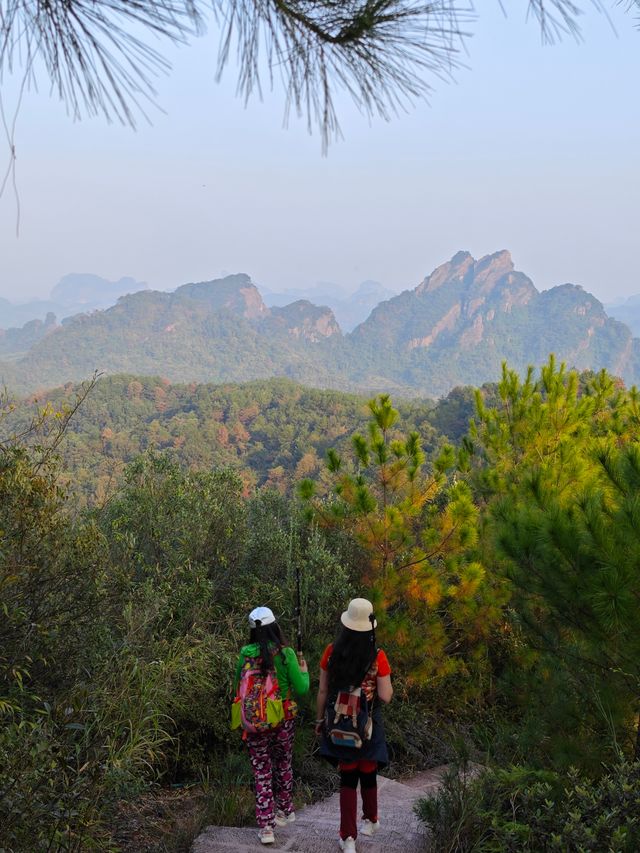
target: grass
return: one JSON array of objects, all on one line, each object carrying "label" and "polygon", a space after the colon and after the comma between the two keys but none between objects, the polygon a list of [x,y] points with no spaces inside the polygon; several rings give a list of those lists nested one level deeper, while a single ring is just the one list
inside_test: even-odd
[{"label": "grass", "polygon": [[[252,826],[255,822],[255,800],[252,788],[252,778],[247,756],[242,753],[231,753],[223,760],[211,765],[198,783],[179,788],[157,788],[120,803],[111,822],[113,840],[121,853],[188,853],[194,840],[206,826]],[[336,773],[312,755],[309,741],[303,734],[296,744],[296,759],[294,800],[297,809],[330,795],[335,789]]]}]

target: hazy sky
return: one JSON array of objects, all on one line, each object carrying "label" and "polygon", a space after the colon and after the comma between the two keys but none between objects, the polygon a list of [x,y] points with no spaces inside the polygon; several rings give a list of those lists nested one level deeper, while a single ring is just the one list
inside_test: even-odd
[{"label": "hazy sky", "polygon": [[[74,124],[47,91],[26,96],[17,125],[18,183],[21,207],[20,237],[15,236],[16,206],[9,191],[0,201],[0,294],[15,301],[45,294],[67,272],[92,272],[114,280],[127,274],[161,289],[241,270],[271,289],[303,287],[324,279],[352,289],[363,279],[373,278],[396,290],[411,287],[460,248],[479,256],[503,248],[511,249],[517,267],[531,276],[539,290],[571,280],[605,300],[640,291],[640,96],[640,33],[619,9],[613,13],[617,36],[603,17],[593,13],[585,19],[585,42],[543,47],[534,21],[525,22],[524,3],[504,4],[514,9],[505,20],[497,1],[487,0],[456,84],[437,83],[430,106],[423,103],[388,123],[364,119],[346,98],[338,102],[344,138],[322,156],[319,134],[309,136],[302,120],[283,128],[284,97],[280,91],[245,106],[237,97],[231,69],[219,85],[214,82],[217,37],[213,34],[187,48],[169,51],[174,71],[159,83],[158,102],[167,113],[152,112],[153,126],[142,124],[137,132],[97,119]],[[15,101],[15,86],[5,80],[2,92],[7,113]],[[0,146],[0,169],[3,173],[8,152]]]}]

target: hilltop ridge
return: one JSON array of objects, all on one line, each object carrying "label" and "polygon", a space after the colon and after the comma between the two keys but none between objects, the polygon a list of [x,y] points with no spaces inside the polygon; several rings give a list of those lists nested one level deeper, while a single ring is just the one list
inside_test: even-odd
[{"label": "hilltop ridge", "polygon": [[442,396],[458,384],[481,384],[496,378],[505,359],[516,370],[545,361],[550,352],[579,370],[606,368],[631,384],[640,380],[640,344],[626,325],[608,315],[600,302],[578,285],[567,283],[539,292],[528,275],[516,269],[510,253],[504,249],[477,259],[463,250],[438,267],[414,287],[379,303],[352,332],[344,334],[332,309],[301,298],[285,306],[267,307],[256,284],[244,273],[183,285],[172,292],[145,290],[120,297],[112,308],[73,316],[59,326],[53,319],[33,327],[0,333],[0,379],[20,392],[82,379],[95,371],[160,374],[174,381],[239,381],[284,376],[315,386],[358,391],[387,391],[406,396]]}]

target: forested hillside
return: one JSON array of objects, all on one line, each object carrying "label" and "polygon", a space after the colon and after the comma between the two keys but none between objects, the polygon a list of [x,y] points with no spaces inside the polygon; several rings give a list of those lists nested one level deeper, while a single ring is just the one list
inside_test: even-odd
[{"label": "forested hillside", "polygon": [[[368,416],[367,398],[334,391],[322,391],[301,386],[289,380],[267,380],[239,385],[173,384],[164,379],[124,375],[100,379],[71,422],[61,449],[61,475],[83,505],[103,501],[115,488],[125,465],[147,450],[159,451],[188,470],[206,470],[225,466],[237,471],[247,491],[264,485],[288,492],[301,477],[318,474],[329,446],[343,446],[357,429],[363,429]],[[472,395],[460,388],[438,406],[430,401],[417,401],[399,406],[405,423],[419,430],[425,448],[430,452],[445,440],[443,433],[454,436],[465,432],[473,409]],[[15,402],[15,409],[0,427],[5,435],[27,425],[35,413],[50,405],[56,411],[74,401],[78,386],[70,385]]]},{"label": "forested hillside", "polygon": [[0,379],[15,392],[25,393],[87,378],[95,372],[160,375],[174,382],[240,382],[284,376],[311,386],[369,394],[383,391],[404,397],[440,397],[456,386],[493,381],[504,359],[518,370],[545,360],[551,351],[577,370],[606,368],[630,384],[640,379],[640,344],[626,325],[608,317],[601,303],[580,287],[568,283],[540,293],[525,274],[516,270],[508,252],[504,251],[476,260],[467,252],[459,252],[416,287],[381,303],[350,334],[343,334],[331,309],[300,300],[281,307],[266,307],[255,284],[244,274],[179,287],[172,293],[145,291],[125,296],[109,309],[71,317],[62,325],[36,323],[0,334]]},{"label": "forested hillside", "polygon": [[[637,850],[639,821],[638,661],[640,400],[610,376],[568,372],[551,361],[538,376],[504,370],[500,382],[475,393],[475,416],[466,430],[474,392],[459,388],[438,405],[416,402],[395,408],[386,394],[370,400],[275,380],[243,386],[177,385],[132,376],[108,378],[82,390],[69,387],[2,409],[0,449],[0,592],[4,617],[0,625],[0,845],[9,851],[177,851],[205,822],[251,822],[252,796],[239,741],[229,739],[227,714],[233,661],[245,636],[246,613],[258,602],[271,604],[286,630],[294,630],[295,572],[301,572],[303,631],[312,672],[346,602],[357,591],[375,601],[379,637],[393,662],[395,698],[388,710],[388,736],[396,770],[473,759],[489,768],[477,783],[453,773],[439,798],[421,805],[421,816],[431,829],[431,849],[521,850],[539,853],[552,833],[563,851]],[[303,706],[295,756],[299,800],[331,790],[331,777],[314,760],[311,702]],[[460,440],[446,444],[434,425]],[[70,499],[79,487],[88,509]],[[518,802],[518,824],[508,803]]]}]

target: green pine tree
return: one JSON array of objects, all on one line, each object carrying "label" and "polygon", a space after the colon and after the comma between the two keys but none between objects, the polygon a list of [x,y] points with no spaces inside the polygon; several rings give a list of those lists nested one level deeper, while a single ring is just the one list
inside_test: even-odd
[{"label": "green pine tree", "polygon": [[316,482],[304,479],[300,486],[301,495],[310,503],[314,515],[323,525],[346,532],[359,544],[363,557],[362,581],[374,602],[383,631],[394,646],[410,679],[422,684],[455,674],[466,676],[483,668],[486,661],[486,640],[499,619],[503,600],[501,589],[476,558],[477,532],[477,513],[468,484],[447,475],[456,461],[452,447],[445,447],[427,470],[418,432],[404,435],[396,429],[398,414],[386,393],[369,402],[371,417],[368,437],[358,433],[352,437],[352,454],[347,459],[330,449],[327,460],[332,486],[329,494],[319,494]]},{"label": "green pine tree", "polygon": [[467,446],[476,461],[475,481],[486,502],[486,531],[491,534],[497,560],[507,560],[507,573],[513,584],[511,625],[523,643],[515,659],[512,697],[526,706],[534,702],[538,736],[555,759],[597,761],[612,748],[624,747],[638,755],[638,742],[632,743],[640,693],[640,635],[637,630],[640,596],[640,458],[638,394],[626,391],[604,372],[584,382],[551,359],[536,381],[531,370],[523,381],[505,367],[500,388],[501,404],[490,410],[478,405],[478,419]]}]

